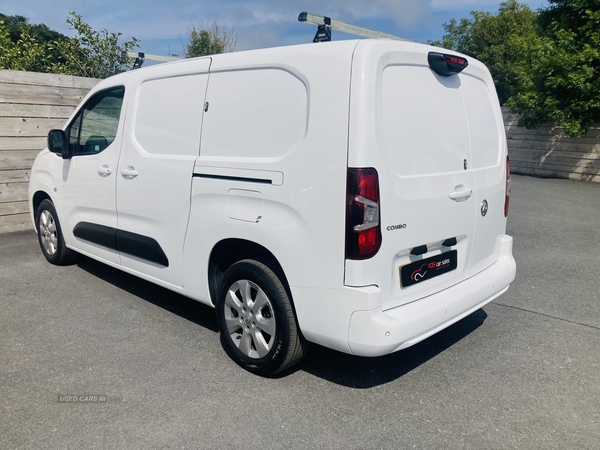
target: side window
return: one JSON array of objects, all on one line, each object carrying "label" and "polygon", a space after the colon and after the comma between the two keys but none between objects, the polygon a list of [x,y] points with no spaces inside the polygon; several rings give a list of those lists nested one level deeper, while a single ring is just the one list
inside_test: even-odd
[{"label": "side window", "polygon": [[119,87],[101,92],[91,98],[84,106],[69,127],[67,131],[69,138],[69,147],[72,155],[87,155],[99,153],[108,147],[115,139],[117,132],[124,94],[124,87]]}]

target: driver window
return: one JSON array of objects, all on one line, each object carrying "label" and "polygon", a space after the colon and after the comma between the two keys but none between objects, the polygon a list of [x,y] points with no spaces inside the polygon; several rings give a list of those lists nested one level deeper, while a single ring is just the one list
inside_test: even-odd
[{"label": "driver window", "polygon": [[114,140],[117,134],[120,115],[124,94],[124,87],[120,87],[101,92],[90,99],[81,110],[69,127],[68,131],[69,139],[69,146],[72,155],[87,155],[99,153],[108,147]]}]

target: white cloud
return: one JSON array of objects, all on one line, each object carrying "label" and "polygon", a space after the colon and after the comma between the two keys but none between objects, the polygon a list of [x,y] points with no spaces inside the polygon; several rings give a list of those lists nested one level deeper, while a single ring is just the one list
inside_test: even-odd
[{"label": "white cloud", "polygon": [[226,22],[231,26],[250,26],[268,23],[279,24],[292,24],[296,22],[298,14],[303,11],[308,11],[318,15],[326,15],[341,21],[354,22],[363,19],[385,19],[392,18],[398,25],[409,26],[417,24],[431,8],[431,0],[371,0],[367,3],[363,0],[331,0],[325,3],[317,0],[291,0],[287,1],[275,0],[205,0],[201,2],[191,2],[184,0],[107,0],[96,2],[89,0],[55,0],[51,2],[44,0],[7,0],[1,10],[5,14],[17,14],[26,16],[34,23],[45,23],[50,27],[64,33],[68,33],[68,25],[64,22],[69,11],[76,11],[95,29],[107,29],[111,31],[120,31],[125,35],[145,36],[155,38],[175,36],[184,32],[186,23],[215,19]]},{"label": "white cloud", "polygon": [[360,19],[377,19],[392,18],[397,24],[405,26],[415,25],[425,14],[430,8],[431,0],[371,0],[367,3],[363,0],[331,0],[327,3],[317,0],[292,1],[282,2],[275,0],[267,0],[259,3],[268,6],[269,10],[283,12],[286,17],[295,18],[300,12],[305,11],[318,15],[322,15],[343,21],[348,21]]},{"label": "white cloud", "polygon": [[[87,0],[3,0],[2,13],[9,15],[22,15],[28,17],[32,23],[44,23],[59,32],[72,35],[65,21],[69,11],[76,11],[96,30],[108,29],[113,32],[121,32],[125,38],[135,36],[142,41],[142,49],[149,52],[168,52],[168,46],[180,46],[179,37],[185,38],[187,26],[191,23],[216,19],[223,25],[234,27],[239,36],[238,49],[248,49],[311,41],[314,32],[309,26],[297,24],[298,13],[305,11],[360,26],[381,30],[389,33],[410,37],[412,32],[420,36],[418,40],[436,39],[443,33],[441,24],[453,17],[467,17],[470,10],[497,11],[501,0],[331,0],[325,2],[318,0],[204,0],[197,2],[182,0],[106,0],[99,1]],[[543,6],[544,0],[524,0],[534,9]]]}]

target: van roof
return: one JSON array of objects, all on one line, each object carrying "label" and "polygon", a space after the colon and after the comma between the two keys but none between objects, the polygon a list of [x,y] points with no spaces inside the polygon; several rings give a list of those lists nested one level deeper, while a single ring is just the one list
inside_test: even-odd
[{"label": "van roof", "polygon": [[[310,53],[324,57],[330,55],[339,58],[345,54],[351,59],[354,51],[360,49],[361,55],[367,55],[374,52],[380,54],[387,51],[405,51],[411,53],[423,53],[437,50],[459,55],[460,53],[453,51],[415,42],[386,39],[354,39],[341,41],[318,43],[311,43],[288,46],[283,46],[219,54],[187,59],[149,66],[115,75],[99,83],[94,91],[128,80],[150,78],[189,73],[193,73],[196,69],[205,70],[205,62],[208,57],[212,60],[211,71],[217,70],[221,67],[227,67],[227,70],[233,70],[237,67],[241,68],[249,66],[266,66],[273,64],[273,60],[285,55],[285,59],[289,60],[290,56]],[[467,56],[469,63],[476,60]]]}]

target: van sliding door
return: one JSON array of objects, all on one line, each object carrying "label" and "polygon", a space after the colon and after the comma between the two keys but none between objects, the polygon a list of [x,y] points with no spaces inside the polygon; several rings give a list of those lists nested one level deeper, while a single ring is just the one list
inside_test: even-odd
[{"label": "van sliding door", "polygon": [[144,80],[138,87],[132,111],[129,115],[117,176],[118,246],[121,252],[121,261],[124,266],[176,286],[183,286],[183,248],[188,222],[190,207],[190,194],[195,159],[199,156],[200,138],[211,58],[204,58],[187,64],[187,73],[182,73],[177,64],[167,66],[153,78]]}]

